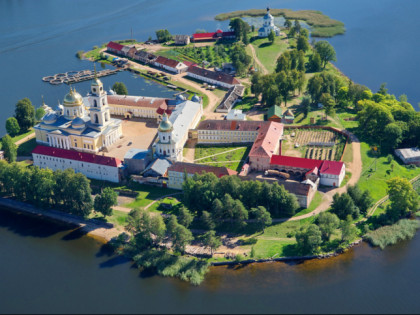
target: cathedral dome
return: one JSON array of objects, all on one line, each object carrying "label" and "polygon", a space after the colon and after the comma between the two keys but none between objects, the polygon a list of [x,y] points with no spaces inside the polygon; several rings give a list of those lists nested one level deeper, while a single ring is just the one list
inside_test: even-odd
[{"label": "cathedral dome", "polygon": [[94,86],[98,86],[102,85],[102,83],[98,78],[95,78],[92,80],[92,84],[90,85]]},{"label": "cathedral dome", "polygon": [[176,97],[176,100],[181,101],[185,101],[186,99],[184,95],[180,94],[179,93]]},{"label": "cathedral dome", "polygon": [[43,118],[44,119],[42,119],[44,123],[48,124],[52,124],[57,121],[57,116],[56,114],[51,112],[51,113],[46,114]]},{"label": "cathedral dome", "polygon": [[200,103],[200,99],[195,93],[191,99],[191,101],[198,103]]},{"label": "cathedral dome", "polygon": [[158,130],[162,132],[169,132],[173,130],[173,126],[171,122],[170,122],[166,113],[166,111],[163,115],[162,121],[161,121],[159,125]]},{"label": "cathedral dome", "polygon": [[74,89],[70,89],[70,92],[64,96],[64,105],[67,106],[82,106],[83,104],[83,99],[81,95]]},{"label": "cathedral dome", "polygon": [[273,19],[273,17],[270,13],[269,10],[271,9],[267,8],[267,12],[265,16],[264,15],[264,20]]},{"label": "cathedral dome", "polygon": [[78,117],[77,117],[72,121],[71,126],[75,129],[81,129],[85,127],[85,122],[82,118]]}]

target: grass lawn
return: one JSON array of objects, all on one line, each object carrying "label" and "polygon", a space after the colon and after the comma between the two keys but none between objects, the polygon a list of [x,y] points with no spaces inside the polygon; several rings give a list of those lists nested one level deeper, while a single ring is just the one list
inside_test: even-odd
[{"label": "grass lawn", "polygon": [[[16,136],[12,137],[12,141],[15,143],[20,140],[29,135],[34,133],[34,131],[31,127],[31,129],[25,133],[20,134]],[[0,140],[0,149],[2,148],[2,144]]]},{"label": "grass lawn", "polygon": [[296,243],[295,239],[285,240],[269,240],[259,239],[254,246],[255,254],[255,258],[271,258],[269,257],[277,258],[287,256],[294,256],[298,254],[295,247]]},{"label": "grass lawn", "polygon": [[234,108],[237,109],[241,109],[244,113],[250,111],[258,101],[259,100],[255,97],[254,97],[249,96],[245,97],[239,102],[235,104]]},{"label": "grass lawn", "polygon": [[155,203],[147,209],[152,212],[163,213],[161,212],[167,213],[171,213],[172,211],[165,208],[160,204],[170,204],[173,206],[175,206],[181,203],[176,197],[177,196],[172,197],[167,197]]},{"label": "grass lawn", "polygon": [[380,156],[377,158],[371,154],[370,148],[368,144],[362,141],[361,146],[361,154],[363,166],[362,170],[362,174],[358,183],[362,190],[368,190],[376,202],[387,194],[386,192],[387,186],[386,181],[397,176],[410,179],[420,174],[420,168],[412,169],[408,169],[396,160],[394,162],[394,171],[391,173],[391,167],[387,161],[386,156]]},{"label": "grass lawn", "polygon": [[[233,170],[241,171],[242,163],[245,159],[249,153],[251,146],[209,146],[197,145],[195,149],[195,160],[202,158],[204,159],[196,161],[196,163],[209,165],[214,166],[225,166]],[[220,154],[211,157],[205,158],[203,158],[214,154]],[[223,153],[224,151],[235,150],[229,152]]]},{"label": "grass lawn", "polygon": [[108,216],[104,219],[102,214],[92,211],[88,218],[91,219],[95,219],[103,221],[105,220],[106,222],[111,223],[117,226],[123,226],[126,224],[126,220],[128,215],[128,213],[120,211],[114,210],[113,209],[113,214],[110,216]]},{"label": "grass lawn", "polygon": [[124,207],[133,208],[140,207],[144,207],[151,203],[153,201],[163,196],[174,193],[179,192],[178,190],[173,190],[173,189],[144,185],[138,184],[138,188],[132,189],[133,190],[139,193],[138,194],[135,201],[123,205]]},{"label": "grass lawn", "polygon": [[314,210],[321,204],[323,196],[319,191],[316,191],[315,195],[313,198],[309,207],[301,210],[294,215],[294,217],[300,216],[311,212]]},{"label": "grass lawn", "polygon": [[260,39],[256,39],[250,43],[255,47],[256,55],[260,61],[270,73],[274,71],[276,64],[277,59],[279,55],[283,52],[287,50],[288,44],[280,37],[276,37],[274,43],[272,44],[265,38]]},{"label": "grass lawn", "polygon": [[36,138],[31,138],[31,139],[23,143],[18,146],[17,152],[19,156],[30,156],[32,151],[34,150],[37,145]]}]

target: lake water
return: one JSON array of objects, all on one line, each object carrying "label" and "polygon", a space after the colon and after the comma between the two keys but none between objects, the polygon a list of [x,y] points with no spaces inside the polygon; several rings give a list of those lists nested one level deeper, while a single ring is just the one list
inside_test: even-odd
[{"label": "lake water", "polygon": [[[201,287],[193,287],[178,280],[140,274],[128,261],[108,256],[95,241],[45,223],[0,212],[0,312],[29,312],[34,313],[57,312],[133,313],[137,312],[233,312],[329,312],[419,312],[419,305],[415,289],[420,277],[417,266],[420,258],[420,240],[418,235],[412,240],[382,251],[363,245],[337,258],[294,265],[279,263],[254,265],[237,269],[213,268]],[[176,0],[139,1],[23,0],[1,0],[0,5],[0,88],[2,99],[0,106],[0,135],[5,132],[4,121],[13,114],[15,102],[27,96],[38,107],[43,94],[47,105],[54,106],[65,96],[67,85],[55,86],[40,81],[43,76],[69,71],[92,68],[92,63],[75,59],[76,50],[89,50],[93,46],[112,40],[129,38],[131,28],[135,39],[146,40],[158,28],[168,28],[172,34],[190,34],[199,28],[211,31],[219,27],[226,28],[228,22],[213,21],[213,17],[218,13],[258,7],[254,0],[233,1],[209,0],[198,1]],[[387,82],[391,93],[398,95],[405,93],[411,103],[416,104],[420,101],[418,52],[420,21],[417,17],[420,6],[418,0],[354,0],[350,1],[338,0],[272,0],[269,5],[276,8],[317,9],[345,23],[347,34],[329,39],[337,51],[337,66],[354,81],[366,85],[376,92],[382,82]],[[123,81],[131,94],[155,96],[171,96],[174,92],[126,72],[102,79],[107,89],[116,81]],[[74,86],[83,96],[88,91],[89,81]]]}]

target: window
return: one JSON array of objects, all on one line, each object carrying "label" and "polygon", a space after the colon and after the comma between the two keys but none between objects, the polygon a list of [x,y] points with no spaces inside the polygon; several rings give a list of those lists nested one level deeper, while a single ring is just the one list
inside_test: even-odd
[{"label": "window", "polygon": [[94,100],[94,107],[97,107],[97,102],[98,101]]}]

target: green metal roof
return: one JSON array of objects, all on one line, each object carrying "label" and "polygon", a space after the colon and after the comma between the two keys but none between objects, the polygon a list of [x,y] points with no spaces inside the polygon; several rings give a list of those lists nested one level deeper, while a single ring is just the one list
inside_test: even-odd
[{"label": "green metal roof", "polygon": [[267,114],[267,118],[269,118],[273,116],[277,116],[277,117],[281,118],[282,112],[282,108],[281,110],[280,106],[274,105],[268,109]]}]

